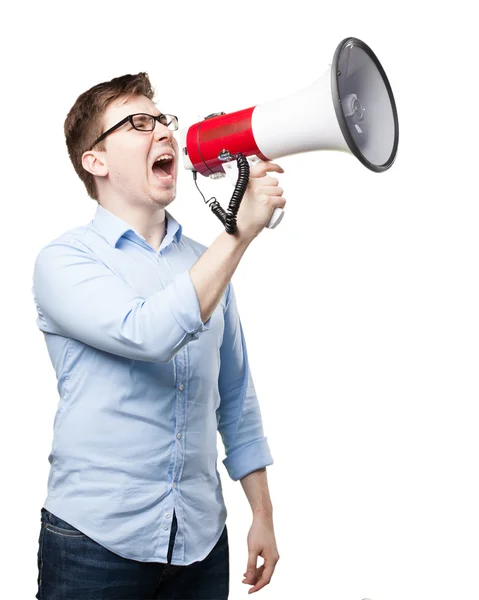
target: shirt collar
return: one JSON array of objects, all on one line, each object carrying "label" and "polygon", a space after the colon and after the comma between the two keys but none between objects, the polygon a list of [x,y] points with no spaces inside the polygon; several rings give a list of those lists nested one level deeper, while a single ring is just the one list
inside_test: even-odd
[{"label": "shirt collar", "polygon": [[[99,204],[98,204],[93,221],[93,225],[110,244],[115,248],[119,239],[128,231],[134,232],[140,239],[146,242],[145,238],[136,231],[132,226],[122,219],[109,211]],[[172,241],[179,242],[182,234],[182,227],[172,216],[169,212],[165,210],[166,230],[165,236],[161,244],[160,248],[164,247]]]}]

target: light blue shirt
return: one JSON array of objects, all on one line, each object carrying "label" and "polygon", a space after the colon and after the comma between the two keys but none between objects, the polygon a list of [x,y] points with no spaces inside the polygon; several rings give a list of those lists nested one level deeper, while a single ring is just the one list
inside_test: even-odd
[{"label": "light blue shirt", "polygon": [[126,222],[98,205],[93,221],[68,231],[42,248],[35,260],[32,291],[38,315],[36,323],[44,335],[58,382],[59,401],[55,417],[47,497],[44,507],[106,548],[126,558],[147,562],[166,562],[173,512],[177,514],[178,526],[171,564],[187,565],[205,558],[216,544],[224,527],[227,515],[217,463],[217,429],[225,446],[225,467],[233,481],[273,462],[264,434],[260,410],[250,372],[244,338],[231,282],[211,317],[203,324],[197,295],[188,271],[207,248],[182,234],[182,226],[166,211],[167,231],[158,253]]}]

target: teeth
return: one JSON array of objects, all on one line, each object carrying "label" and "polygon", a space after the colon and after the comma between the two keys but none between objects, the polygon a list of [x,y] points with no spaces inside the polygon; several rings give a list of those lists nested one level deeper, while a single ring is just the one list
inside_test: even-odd
[{"label": "teeth", "polygon": [[156,158],[154,162],[167,161],[172,160],[173,157],[171,155],[165,154]]}]

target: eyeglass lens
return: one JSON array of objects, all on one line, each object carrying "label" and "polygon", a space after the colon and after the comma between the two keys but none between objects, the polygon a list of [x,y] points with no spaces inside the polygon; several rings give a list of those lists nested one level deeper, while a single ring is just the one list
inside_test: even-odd
[{"label": "eyeglass lens", "polygon": [[[152,131],[155,127],[156,120],[149,115],[143,114],[137,114],[132,117],[134,127],[139,130],[148,131]],[[173,130],[177,130],[178,124],[177,119],[172,115],[161,115],[159,121],[164,125]]]}]

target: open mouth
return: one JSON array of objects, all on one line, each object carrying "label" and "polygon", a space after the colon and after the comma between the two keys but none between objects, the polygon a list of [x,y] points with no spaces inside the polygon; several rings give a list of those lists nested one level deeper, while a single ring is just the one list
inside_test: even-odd
[{"label": "open mouth", "polygon": [[155,177],[159,179],[164,181],[173,180],[174,168],[174,159],[172,155],[165,153],[156,159],[152,166],[152,170]]}]

